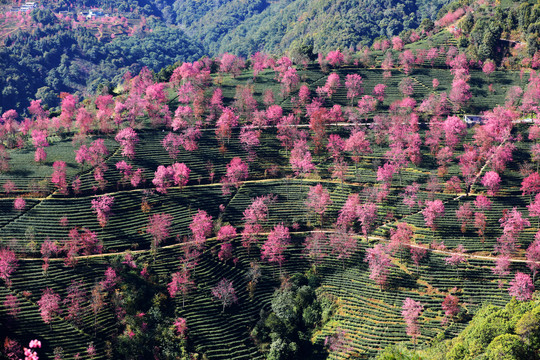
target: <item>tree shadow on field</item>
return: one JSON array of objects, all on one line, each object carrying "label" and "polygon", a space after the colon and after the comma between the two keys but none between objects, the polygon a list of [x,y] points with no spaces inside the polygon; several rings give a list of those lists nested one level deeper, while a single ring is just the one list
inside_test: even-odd
[{"label": "tree shadow on field", "polygon": [[17,176],[18,177],[29,177],[32,173],[31,171],[27,170],[15,169],[17,170],[12,170],[8,172],[8,174]]}]

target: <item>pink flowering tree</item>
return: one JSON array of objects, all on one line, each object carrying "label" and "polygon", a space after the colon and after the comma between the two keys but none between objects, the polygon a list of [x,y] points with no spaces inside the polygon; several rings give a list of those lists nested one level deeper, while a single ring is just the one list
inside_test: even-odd
[{"label": "pink flowering tree", "polygon": [[406,248],[410,245],[413,238],[414,234],[413,228],[408,224],[404,222],[398,222],[395,229],[391,229],[390,234],[390,242],[388,246],[388,250],[395,256],[395,252],[400,252]]},{"label": "pink flowering tree", "polygon": [[537,274],[540,267],[540,232],[535,233],[535,240],[530,244],[525,253],[527,261],[527,265],[532,272],[533,280],[533,284]]},{"label": "pink flowering tree", "polygon": [[229,281],[224,277],[216,286],[212,288],[211,292],[215,299],[219,301],[222,305],[222,312],[224,312],[225,308],[230,306],[238,301],[235,290],[233,286],[233,282]]},{"label": "pink flowering tree", "polygon": [[452,319],[453,318],[459,313],[460,309],[459,302],[459,298],[456,296],[449,293],[446,296],[442,303],[442,308],[444,312],[444,317],[442,321],[443,325],[447,323],[448,319]]},{"label": "pink flowering tree", "polygon": [[193,235],[194,242],[196,243],[198,249],[200,250],[202,249],[207,238],[211,234],[213,225],[212,224],[212,217],[203,210],[198,210],[197,214],[192,217],[192,221],[189,226],[191,231]]},{"label": "pink flowering tree", "polygon": [[61,311],[60,306],[60,296],[54,292],[54,290],[50,288],[46,288],[43,292],[41,298],[37,303],[39,307],[40,313],[42,319],[46,324],[50,324],[56,315],[57,316]]},{"label": "pink flowering tree", "polygon": [[386,286],[388,275],[392,266],[393,266],[392,261],[388,248],[381,244],[377,244],[375,247],[367,249],[366,254],[364,261],[368,263],[370,272],[369,278],[374,281],[382,289]]},{"label": "pink flowering tree", "polygon": [[521,187],[522,195],[529,195],[531,198],[531,195],[535,195],[539,193],[540,193],[540,174],[536,172],[534,172],[522,180]]},{"label": "pink flowering tree", "polygon": [[318,264],[319,265],[328,254],[329,250],[329,241],[327,235],[323,232],[319,231],[315,231],[305,238],[304,245],[304,254],[312,263],[315,270]]},{"label": "pink flowering tree", "polygon": [[320,221],[321,227],[323,224],[323,216],[327,209],[332,203],[328,190],[324,188],[321,184],[317,184],[317,185],[310,187],[307,198],[306,202],[306,206],[309,211],[314,213],[320,216]]},{"label": "pink flowering tree", "polygon": [[230,187],[234,185],[235,188],[238,189],[243,181],[247,179],[249,174],[248,169],[249,165],[242,160],[242,159],[238,157],[234,157],[227,166],[226,173],[225,177],[222,178],[222,191],[224,195],[230,194]]},{"label": "pink flowering tree", "polygon": [[77,281],[72,281],[71,285],[67,289],[67,293],[66,297],[63,302],[67,309],[65,319],[80,327],[82,321],[82,317],[85,310],[84,305],[86,298],[86,292],[84,288],[84,284],[82,280]]},{"label": "pink flowering tree", "polygon": [[194,281],[190,278],[190,270],[184,267],[178,272],[172,274],[171,282],[168,283],[168,290],[169,294],[173,299],[179,292],[182,296],[182,307],[186,306],[185,305],[185,297],[194,286],[195,285]]},{"label": "pink flowering tree", "polygon": [[488,190],[488,195],[491,196],[495,196],[497,193],[500,187],[501,179],[499,175],[499,174],[494,171],[489,171],[483,176],[482,181],[482,185],[486,187]]},{"label": "pink flowering tree", "polygon": [[177,336],[178,336],[182,338],[186,338],[187,336],[186,334],[188,329],[187,325],[187,321],[185,318],[179,317],[177,317],[173,325],[174,325]]},{"label": "pink flowering tree", "polygon": [[335,67],[339,67],[344,61],[344,54],[338,49],[329,52],[326,57],[326,62],[332,66]]},{"label": "pink flowering tree", "polygon": [[49,146],[47,139],[47,130],[38,130],[36,129],[32,131],[32,141],[35,148],[36,149],[35,153],[34,160],[39,163],[43,163],[46,159],[47,155],[44,148]]},{"label": "pink flowering tree", "polygon": [[466,262],[466,258],[463,254],[467,251],[466,250],[462,244],[459,244],[454,250],[449,257],[448,257],[444,259],[447,265],[449,265],[455,267],[458,275],[459,277],[459,265],[465,262]]},{"label": "pink flowering tree", "polygon": [[170,231],[170,227],[172,223],[172,215],[164,213],[159,214],[154,214],[150,216],[148,224],[146,228],[146,232],[152,236],[151,247],[151,251],[153,254],[154,262],[158,246],[169,236]]},{"label": "pink flowering tree", "polygon": [[529,212],[529,216],[532,217],[538,217],[537,228],[540,228],[540,193],[535,195],[535,197],[534,201],[530,203],[527,207]]},{"label": "pink flowering tree", "polygon": [[228,224],[221,227],[218,231],[217,236],[217,240],[221,242],[220,246],[220,250],[218,253],[218,259],[222,261],[226,261],[232,257],[233,253],[232,254],[233,248],[231,242],[237,235],[237,231],[232,225]]},{"label": "pink flowering tree", "polygon": [[271,263],[275,263],[279,264],[281,273],[281,268],[284,261],[285,260],[284,251],[290,243],[290,236],[289,229],[282,224],[278,224],[273,228],[264,244],[262,245],[261,250],[261,256],[262,260],[266,260]]},{"label": "pink flowering tree", "polygon": [[262,224],[266,222],[268,218],[268,205],[276,200],[271,194],[253,199],[252,203],[243,211],[243,219],[245,222],[244,228],[242,231],[242,246],[248,249],[248,255],[250,250],[251,245],[257,242],[256,234],[260,233],[262,230]]},{"label": "pink flowering tree", "polygon": [[17,258],[15,253],[9,249],[5,248],[0,249],[0,278],[3,279],[8,287],[11,286],[11,282],[10,277],[15,271],[18,266]]},{"label": "pink flowering tree", "polygon": [[122,150],[122,156],[126,157],[129,159],[133,159],[135,156],[135,146],[139,141],[138,135],[130,126],[119,131],[115,137],[115,140],[119,143]]},{"label": "pink flowering tree", "polygon": [[428,200],[425,203],[425,207],[422,211],[426,225],[433,231],[437,230],[435,222],[437,218],[444,216],[444,205],[441,200],[437,199],[432,201]]},{"label": "pink flowering tree", "polygon": [[416,348],[416,341],[419,335],[420,335],[420,331],[418,323],[418,319],[424,308],[424,307],[421,303],[410,298],[406,298],[403,303],[402,310],[402,315],[407,326],[406,331],[411,338]]},{"label": "pink flowering tree", "polygon": [[457,209],[455,213],[458,220],[461,224],[461,233],[465,233],[469,224],[472,223],[473,219],[473,213],[471,208],[471,204],[468,202],[462,205]]},{"label": "pink flowering tree", "polygon": [[95,212],[97,216],[97,219],[101,227],[105,227],[107,223],[110,216],[112,206],[114,202],[114,197],[109,195],[104,195],[99,197],[92,199],[91,204],[93,212]]},{"label": "pink flowering tree", "polygon": [[355,99],[362,95],[363,91],[362,84],[363,81],[361,76],[358,74],[348,74],[346,77],[345,82],[345,86],[347,90],[347,97],[351,102],[351,104],[353,104]]},{"label": "pink flowering tree", "polygon": [[503,234],[497,240],[496,251],[503,255],[512,255],[520,246],[518,239],[519,235],[524,229],[526,227],[530,226],[530,222],[514,207],[511,211],[503,210],[503,217],[499,221],[503,230]]},{"label": "pink flowering tree", "polygon": [[218,139],[222,144],[226,138],[227,142],[228,142],[231,136],[232,132],[232,128],[238,126],[238,122],[239,116],[236,115],[232,109],[227,107],[223,109],[223,111],[216,123],[216,128],[215,132]]},{"label": "pink flowering tree", "polygon": [[23,197],[18,197],[14,200],[13,204],[13,208],[18,211],[23,211],[26,207],[26,202]]},{"label": "pink flowering tree", "polygon": [[66,180],[66,163],[63,161],[55,161],[53,164],[53,168],[54,170],[51,179],[51,183],[53,183],[57,189],[61,194],[67,195],[68,191],[68,186]]},{"label": "pink flowering tree", "polygon": [[508,290],[510,295],[511,296],[515,296],[517,300],[522,301],[526,301],[531,300],[534,289],[534,285],[529,275],[519,272],[517,272],[514,279],[510,281],[510,286]]},{"label": "pink flowering tree", "polygon": [[384,101],[385,93],[387,86],[388,85],[382,84],[378,84],[374,87],[373,91],[373,95],[377,98],[378,101],[382,103]]},{"label": "pink flowering tree", "polygon": [[311,173],[311,171],[315,170],[315,166],[312,161],[312,156],[308,148],[306,140],[300,140],[295,143],[294,147],[291,152],[289,160],[292,168],[296,175],[305,175]]},{"label": "pink flowering tree", "polygon": [[358,164],[364,155],[370,154],[372,152],[369,141],[366,136],[365,132],[358,130],[354,130],[349,137],[345,142],[344,146],[344,150],[351,153],[351,157],[355,165],[355,170],[357,173],[357,168]]},{"label": "pink flowering tree", "polygon": [[57,255],[60,250],[55,242],[48,239],[46,239],[42,244],[40,250],[41,255],[43,260],[42,269],[45,275],[47,274],[47,271],[49,267],[49,259],[53,256]]},{"label": "pink flowering tree", "polygon": [[189,179],[190,169],[183,163],[175,163],[170,166],[166,166],[160,165],[156,171],[152,183],[156,186],[156,190],[161,193],[166,194],[168,188],[174,184],[182,188],[188,183]]}]

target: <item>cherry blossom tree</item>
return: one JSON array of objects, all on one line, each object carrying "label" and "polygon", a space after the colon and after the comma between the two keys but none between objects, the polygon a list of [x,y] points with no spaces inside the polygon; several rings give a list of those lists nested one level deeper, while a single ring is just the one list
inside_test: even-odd
[{"label": "cherry blossom tree", "polygon": [[540,228],[540,194],[536,194],[535,197],[534,201],[530,203],[527,207],[529,212],[529,216],[532,217],[539,217],[537,225],[537,228]]},{"label": "cherry blossom tree", "polygon": [[239,116],[236,115],[232,109],[227,107],[223,109],[222,113],[216,123],[216,129],[215,131],[219,141],[223,142],[226,138],[228,143],[232,133],[232,128],[238,126],[238,122]]},{"label": "cherry blossom tree", "polygon": [[189,292],[189,290],[195,286],[194,281],[190,279],[190,273],[188,268],[183,268],[178,272],[172,274],[171,282],[168,285],[168,292],[172,299],[179,293],[183,294],[182,295],[182,307],[186,306],[185,305],[185,297]]},{"label": "cherry blossom tree", "polygon": [[491,60],[487,60],[484,64],[482,68],[482,71],[485,73],[489,80],[490,75],[494,72],[496,68],[495,63]]},{"label": "cherry blossom tree", "polygon": [[46,324],[50,324],[54,318],[56,316],[61,313],[60,304],[60,296],[54,292],[54,290],[50,288],[46,288],[43,292],[41,297],[37,303],[39,307],[40,313],[42,319]]},{"label": "cherry blossom tree", "polygon": [[54,170],[51,179],[51,183],[53,183],[61,194],[67,195],[68,191],[68,186],[66,180],[66,163],[63,161],[55,161],[53,164],[53,168]]},{"label": "cherry blossom tree", "polygon": [[378,244],[374,247],[366,250],[366,256],[364,260],[366,262],[368,262],[370,273],[369,278],[372,280],[383,289],[385,287],[390,269],[393,266],[391,258],[389,254],[388,248],[381,244]]},{"label": "cherry blossom tree", "polygon": [[97,218],[99,223],[102,228],[106,226],[110,215],[112,206],[114,203],[114,197],[109,195],[105,195],[92,199],[91,203],[93,211],[97,214]]},{"label": "cherry blossom tree", "polygon": [[449,97],[450,101],[452,101],[453,105],[453,110],[457,111],[467,104],[467,103],[472,97],[470,90],[470,85],[462,78],[458,78],[453,80],[452,84],[452,88],[450,92]]},{"label": "cherry blossom tree", "polygon": [[329,52],[326,57],[326,61],[332,66],[335,67],[339,67],[344,61],[344,56],[342,52],[338,49]]},{"label": "cherry blossom tree", "polygon": [[0,249],[0,278],[4,280],[7,286],[10,287],[11,283],[10,277],[15,271],[18,266],[17,258],[15,252],[14,252],[7,248],[2,248],[4,249]]},{"label": "cherry blossom tree", "polygon": [[357,218],[360,223],[362,232],[368,242],[368,234],[373,224],[377,219],[377,205],[371,202],[367,202],[362,204],[357,207],[356,212]]},{"label": "cherry blossom tree", "polygon": [[242,232],[242,245],[248,249],[248,254],[251,245],[257,241],[255,234],[256,234],[262,231],[262,225],[268,218],[268,205],[276,200],[272,195],[265,195],[254,199],[250,205],[243,211],[243,219],[245,222],[244,228]]},{"label": "cherry blossom tree", "polygon": [[518,211],[515,206],[510,212],[506,208],[503,212],[503,217],[499,221],[503,230],[502,236],[497,239],[496,251],[503,255],[510,255],[521,246],[517,243],[519,234],[523,231],[524,228],[530,226],[530,222],[525,218],[523,218],[522,213]]},{"label": "cherry blossom tree", "polygon": [[332,203],[328,190],[324,188],[321,184],[317,184],[317,185],[310,187],[307,198],[306,202],[306,206],[308,210],[317,214],[320,216],[320,221],[321,227],[323,224],[323,216],[327,209]]},{"label": "cherry blossom tree", "polygon": [[459,244],[452,252],[450,256],[444,259],[447,265],[453,266],[455,267],[459,277],[459,265],[462,263],[466,262],[466,258],[463,254],[467,251],[466,250],[462,244]]},{"label": "cherry blossom tree", "polygon": [[285,259],[283,252],[286,249],[290,242],[290,235],[288,227],[285,227],[282,223],[275,226],[274,227],[268,236],[267,241],[262,245],[261,250],[261,258],[265,260],[279,264],[281,273],[281,267]]},{"label": "cherry blossom tree", "polygon": [[194,240],[199,250],[203,247],[207,237],[211,235],[212,229],[212,217],[207,214],[205,210],[198,210],[197,214],[192,217],[192,221],[189,227],[192,232]]},{"label": "cherry blossom tree", "polygon": [[233,286],[233,282],[229,281],[224,277],[216,286],[212,288],[211,292],[214,297],[222,304],[222,312],[224,312],[225,308],[230,306],[238,301],[235,290]]},{"label": "cherry blossom tree", "polygon": [[420,315],[424,309],[424,306],[419,302],[408,297],[403,301],[402,311],[402,315],[407,326],[406,331],[411,338],[416,348],[416,340],[420,334],[420,330],[418,324],[418,319]]},{"label": "cherry blossom tree", "polygon": [[173,324],[175,328],[177,336],[179,336],[182,338],[184,338],[188,336],[186,334],[188,329],[187,325],[187,321],[185,318],[179,317],[178,316]]},{"label": "cherry blossom tree", "polygon": [[23,197],[18,197],[14,200],[13,204],[13,208],[18,211],[23,211],[26,207],[26,202]]},{"label": "cherry blossom tree", "polygon": [[149,217],[149,221],[145,231],[152,236],[151,249],[155,262],[155,258],[158,246],[169,236],[170,231],[170,227],[172,223],[172,215],[164,213],[160,213],[158,214],[154,214]]},{"label": "cherry blossom tree", "polygon": [[475,200],[475,207],[480,210],[490,210],[491,208],[491,200],[485,196],[481,194],[477,196]]},{"label": "cherry blossom tree", "polygon": [[486,187],[488,190],[488,195],[491,196],[495,196],[500,188],[500,184],[501,180],[499,174],[494,171],[490,171],[486,173],[482,179],[482,185]]},{"label": "cherry blossom tree", "polygon": [[227,166],[226,171],[226,175],[222,179],[222,191],[224,195],[230,194],[230,186],[234,185],[237,190],[243,181],[247,179],[249,174],[248,169],[249,165],[242,160],[242,159],[238,157],[234,157]]},{"label": "cherry blossom tree", "polygon": [[427,249],[423,247],[421,247],[417,245],[418,246],[411,246],[410,248],[411,258],[413,261],[416,267],[416,271],[418,275],[418,272],[420,263],[424,258],[427,254]]},{"label": "cherry blossom tree", "polygon": [[486,216],[483,212],[475,212],[474,215],[474,226],[477,230],[477,232],[480,237],[482,242],[484,242],[484,235],[487,223]]},{"label": "cherry blossom tree", "polygon": [[446,145],[453,149],[458,144],[462,137],[466,134],[467,130],[467,126],[465,122],[456,116],[448,116],[446,120],[443,123],[443,129],[444,129]]},{"label": "cherry blossom tree", "polygon": [[534,283],[536,276],[540,267],[540,232],[535,233],[535,240],[530,244],[525,253],[527,261],[527,265],[532,273],[533,279],[533,283]]},{"label": "cherry blossom tree", "polygon": [[517,272],[514,279],[510,281],[510,286],[508,290],[510,295],[511,296],[515,296],[517,300],[522,301],[527,301],[531,299],[534,291],[534,285],[529,275],[519,272]]},{"label": "cherry blossom tree", "polygon": [[460,221],[461,225],[461,232],[465,234],[468,225],[472,222],[473,217],[473,213],[471,208],[471,204],[468,202],[462,205],[456,210],[455,215],[456,213],[456,218]]},{"label": "cherry blossom tree", "polygon": [[289,160],[292,168],[296,175],[304,175],[309,173],[315,169],[315,166],[312,161],[312,157],[305,140],[300,140],[295,143],[294,147],[291,152]]},{"label": "cherry blossom tree", "polygon": [[32,132],[32,140],[33,144],[36,149],[35,153],[34,160],[39,163],[43,163],[46,159],[47,155],[44,148],[49,146],[47,139],[47,130],[40,130],[34,129]]},{"label": "cherry blossom tree", "polygon": [[522,182],[521,187],[522,195],[528,195],[530,196],[534,194],[535,195],[539,193],[540,193],[540,174],[536,172],[534,172],[525,178]]},{"label": "cherry blossom tree", "polygon": [[460,309],[459,302],[459,298],[456,296],[449,293],[446,296],[442,303],[442,308],[444,312],[444,318],[442,319],[442,323],[443,325],[447,323],[448,319],[452,319],[453,318],[459,313]]},{"label": "cherry blossom tree", "polygon": [[156,187],[156,191],[165,194],[167,193],[167,189],[174,184],[182,188],[188,183],[189,179],[190,169],[183,163],[175,163],[170,166],[166,166],[160,165],[154,174],[154,178],[152,182]]},{"label": "cherry blossom tree", "polygon": [[384,101],[385,93],[387,86],[384,84],[378,84],[374,87],[373,92],[373,94],[377,99],[379,102],[383,102]]},{"label": "cherry blossom tree", "polygon": [[82,280],[76,281],[72,280],[71,284],[67,289],[67,293],[66,297],[63,302],[67,309],[66,320],[71,321],[76,325],[80,326],[82,321],[82,316],[85,310],[83,304],[86,298],[86,292],[84,288],[84,284]]},{"label": "cherry blossom tree", "polygon": [[351,157],[355,164],[355,171],[357,171],[357,166],[363,156],[371,153],[372,152],[369,141],[366,137],[365,131],[358,130],[354,130],[351,134],[349,138],[345,141],[344,150],[349,152],[352,154]]},{"label": "cherry blossom tree", "polygon": [[408,224],[404,222],[398,222],[395,229],[391,229],[390,234],[390,242],[388,246],[388,250],[393,254],[398,251],[402,251],[405,248],[409,246],[413,238],[414,234],[413,228]]},{"label": "cherry blossom tree", "polygon": [[122,150],[122,156],[132,160],[135,156],[135,145],[139,142],[139,138],[136,132],[130,126],[119,131],[115,137],[115,140],[119,143]]},{"label": "cherry blossom tree", "polygon": [[101,287],[106,291],[111,291],[120,281],[120,279],[116,272],[113,268],[109,266],[104,273],[105,277],[100,283]]},{"label": "cherry blossom tree", "polygon": [[437,199],[432,201],[428,200],[425,203],[425,207],[422,211],[423,216],[427,226],[431,228],[432,231],[435,231],[436,227],[435,220],[440,217],[444,216],[444,205],[441,200]]},{"label": "cherry blossom tree", "polygon": [[357,241],[353,233],[344,229],[339,229],[333,232],[329,236],[329,243],[332,255],[335,255],[337,259],[343,261],[343,269],[345,266],[345,261],[351,257],[356,251],[358,246]]},{"label": "cherry blossom tree", "polygon": [[[355,98],[357,98],[362,95],[363,91],[362,84],[363,81],[361,76],[358,74],[348,74],[346,77],[345,82],[345,86],[347,90],[347,97],[350,101],[351,99],[351,104],[353,103]],[[384,94],[384,89],[383,92]]]},{"label": "cherry blossom tree", "polygon": [[328,254],[329,248],[329,241],[327,236],[324,232],[318,231],[313,231],[310,235],[305,238],[304,245],[304,255],[311,261],[314,268],[316,269],[317,265],[319,265]]}]

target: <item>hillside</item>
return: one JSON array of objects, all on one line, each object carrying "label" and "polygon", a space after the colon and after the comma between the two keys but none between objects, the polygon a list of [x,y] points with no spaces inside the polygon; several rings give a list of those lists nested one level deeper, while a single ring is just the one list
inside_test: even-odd
[{"label": "hillside", "polygon": [[[211,359],[300,358],[307,350],[316,358],[375,357],[380,350],[395,343],[424,346],[458,335],[485,301],[503,307],[514,295],[525,301],[531,296],[529,287],[514,289],[516,273],[530,274],[537,264],[536,215],[536,142],[538,123],[524,121],[538,108],[537,77],[530,68],[482,70],[480,63],[456,52],[455,39],[444,29],[429,42],[425,39],[399,50],[388,49],[350,53],[332,52],[316,63],[294,66],[288,58],[254,57],[246,69],[243,60],[229,55],[163,70],[161,82],[147,70],[134,77],[125,77],[115,97],[104,93],[83,99],[64,94],[59,112],[50,114],[36,101],[28,109],[31,119],[19,122],[17,112],[3,112],[1,160],[0,275],[0,322],[3,334],[25,346],[32,339],[40,339],[44,357],[115,358],[182,357],[190,353]],[[402,317],[404,300],[418,302],[423,308],[412,331]],[[223,303],[212,291],[223,277],[232,282],[235,296]],[[484,123],[467,128],[462,115],[487,111]],[[448,314],[444,302],[454,295],[457,307]],[[259,197],[257,213],[252,202]]]},{"label": "hillside", "polygon": [[228,52],[244,56],[260,51],[276,54],[285,52],[292,47],[298,47],[304,44],[312,44],[315,52],[327,52],[336,48],[347,48],[371,44],[374,39],[382,36],[390,38],[404,31],[418,28],[424,18],[435,20],[438,12],[448,1],[362,1],[350,0],[330,1],[285,0],[270,2],[264,0],[247,2],[238,0],[224,2],[205,1],[175,1],[176,22],[184,26],[188,34],[201,41],[212,55]]},{"label": "hillside", "polygon": [[[60,91],[38,88],[39,98],[26,106],[11,99],[0,112],[0,359],[23,359],[22,347],[32,347],[41,359],[401,359],[540,358],[538,339],[538,271],[540,267],[540,120],[540,52],[535,48],[537,4],[525,2],[463,2],[448,4],[435,22],[424,21],[420,29],[402,32],[400,37],[378,38],[371,46],[322,51],[315,62],[308,42],[290,52],[291,56],[256,53],[246,59],[228,53],[195,61],[206,50],[191,39],[190,26],[208,22],[210,14],[235,13],[234,20],[223,21],[236,29],[272,10],[287,15],[302,2],[275,3],[199,1],[201,11],[185,17],[180,27],[163,27],[160,19],[145,15],[172,9],[165,1],[127,3],[138,19],[119,16],[99,20],[69,19],[44,8],[20,17],[5,17],[3,25],[11,86],[29,94],[50,64]],[[310,19],[326,23],[324,14],[313,7]],[[55,64],[59,41],[70,50]],[[115,0],[89,3],[114,9]],[[398,16],[400,7],[388,1],[391,15]],[[25,71],[26,83],[17,80],[17,67]],[[15,49],[30,59],[16,62]],[[99,86],[101,75],[117,78]],[[408,4],[429,11],[426,3]],[[173,40],[183,53],[168,48]],[[95,91],[83,87],[84,82],[94,83]],[[13,24],[20,24],[20,30],[11,35]]]}]

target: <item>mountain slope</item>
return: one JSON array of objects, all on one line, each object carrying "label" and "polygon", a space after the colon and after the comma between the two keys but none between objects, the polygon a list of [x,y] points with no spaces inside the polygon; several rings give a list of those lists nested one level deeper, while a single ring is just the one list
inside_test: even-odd
[{"label": "mountain slope", "polygon": [[226,2],[201,2],[192,1],[177,1],[174,6],[176,10],[176,22],[184,26],[189,34],[202,42],[211,54],[215,55],[226,51],[236,53],[244,56],[259,51],[277,53],[285,51],[292,45],[308,42],[313,43],[315,52],[326,51],[338,47],[347,47],[370,43],[377,37],[398,35],[402,30],[416,29],[424,18],[435,19],[437,13],[441,7],[450,1],[442,0],[430,2],[423,0],[390,0],[382,2],[373,0],[364,1],[356,0],[315,1],[301,0],[283,0],[271,3],[264,0],[249,2],[238,0]]}]

